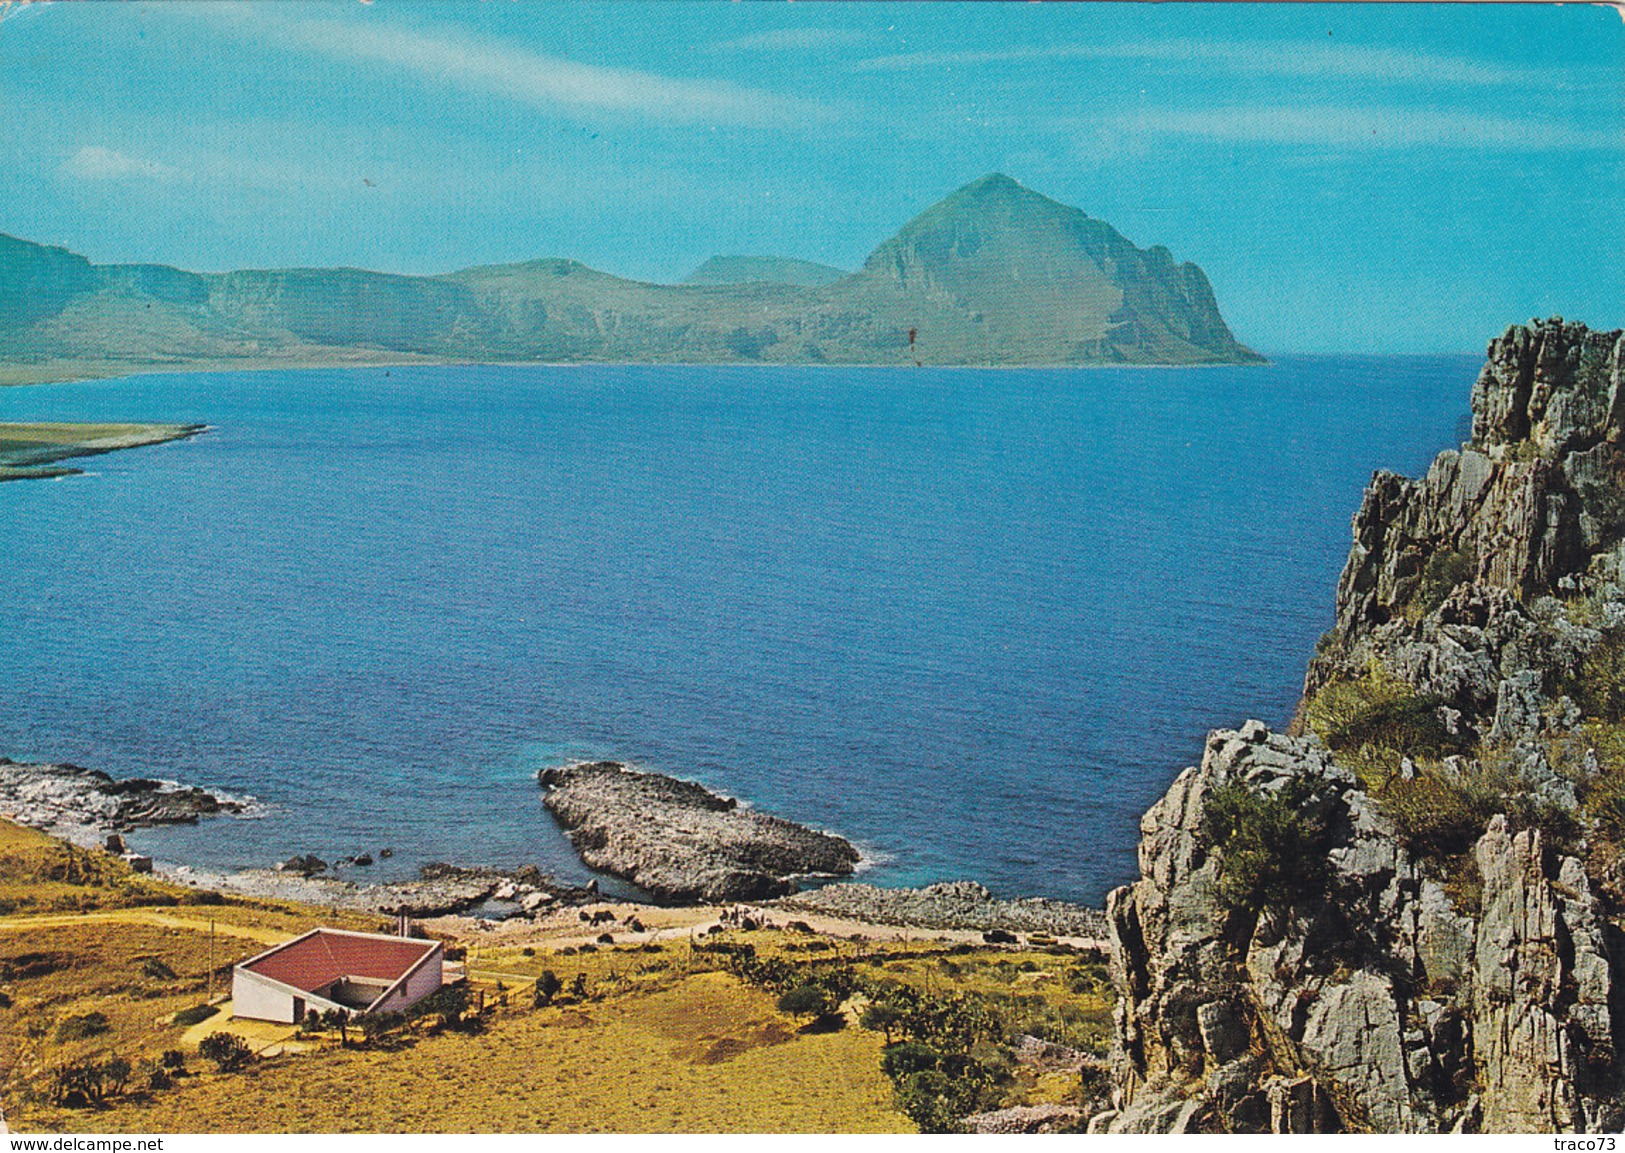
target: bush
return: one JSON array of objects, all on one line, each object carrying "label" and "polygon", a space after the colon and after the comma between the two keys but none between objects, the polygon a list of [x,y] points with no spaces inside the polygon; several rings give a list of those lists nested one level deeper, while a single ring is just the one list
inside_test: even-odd
[{"label": "bush", "polygon": [[52,1098],[56,1104],[68,1106],[92,1106],[101,1104],[105,1097],[123,1093],[133,1069],[129,1061],[117,1054],[104,1061],[87,1060],[58,1066],[52,1072]]},{"label": "bush", "polygon": [[1571,687],[1570,694],[1585,716],[1610,723],[1625,721],[1625,630],[1616,630],[1605,635],[1603,639],[1583,660],[1579,676]]},{"label": "bush", "polygon": [[109,1031],[110,1026],[106,1015],[100,1012],[91,1012],[81,1015],[69,1016],[58,1024],[55,1036],[58,1043],[69,1042],[89,1038]]},{"label": "bush", "polygon": [[1419,583],[1410,601],[1411,612],[1419,619],[1438,608],[1455,588],[1477,578],[1478,559],[1475,551],[1470,547],[1462,550],[1441,549],[1432,552],[1427,561]]},{"label": "bush", "polygon": [[829,993],[824,989],[810,983],[800,985],[788,990],[778,998],[777,1007],[780,1011],[797,1017],[806,1017],[815,1019],[832,1013],[836,1006]]},{"label": "bush", "polygon": [[[1396,776],[1373,793],[1380,809],[1392,820],[1404,846],[1416,859],[1434,862],[1451,882],[1446,886],[1461,897],[1457,907],[1476,910],[1473,879],[1477,868],[1471,862],[1472,852],[1494,815],[1504,814],[1512,831],[1539,829],[1550,847],[1568,851],[1578,841],[1581,829],[1573,815],[1533,797],[1515,765],[1502,753],[1491,752],[1469,770],[1458,774],[1442,766],[1422,765],[1411,779]],[[1595,793],[1587,798],[1586,812],[1592,812]]]},{"label": "bush", "polygon": [[456,1026],[460,1024],[468,1010],[470,994],[467,984],[446,985],[414,1004],[408,1011],[410,1016],[417,1017],[429,1014],[437,1014],[447,1026]]},{"label": "bush", "polygon": [[83,1061],[58,1066],[52,1070],[52,1099],[55,1104],[63,1106],[87,1106],[99,1104],[104,1097],[104,1080],[100,1063],[93,1061]]},{"label": "bush", "polygon": [[123,1093],[133,1069],[130,1061],[120,1056],[114,1055],[102,1064],[102,1073],[104,1080],[105,1092],[110,1095],[117,1095]]},{"label": "bush", "polygon": [[205,1037],[198,1047],[200,1056],[213,1061],[222,1072],[234,1072],[245,1066],[253,1057],[253,1051],[241,1037],[225,1032],[214,1032]]},{"label": "bush", "polygon": [[334,1008],[325,1011],[320,1018],[321,1023],[325,1028],[336,1031],[340,1034],[341,1044],[347,1046],[349,1042],[348,1033],[350,1022],[350,1015],[345,1009]]},{"label": "bush", "polygon": [[1257,793],[1236,780],[1224,784],[1208,795],[1203,821],[1203,833],[1220,855],[1217,896],[1228,907],[1256,913],[1265,909],[1282,907],[1321,889],[1325,881],[1324,826],[1305,810],[1312,799],[1307,782],[1294,776],[1273,794]]},{"label": "bush", "polygon": [[897,1081],[920,1071],[937,1068],[942,1055],[929,1045],[915,1041],[904,1041],[886,1047],[882,1057],[882,1070],[890,1078]]},{"label": "bush", "polygon": [[1393,822],[1404,844],[1416,856],[1434,860],[1446,860],[1471,851],[1484,832],[1489,819],[1499,810],[1482,790],[1472,790],[1434,773],[1425,773],[1408,780],[1395,776],[1376,795],[1380,808]]},{"label": "bush", "polygon": [[190,1027],[210,1018],[219,1011],[216,1006],[201,1004],[181,1010],[175,1014],[173,1019],[175,1024],[184,1027]]},{"label": "bush", "polygon": [[865,1007],[859,1019],[860,1026],[868,1030],[882,1032],[888,1046],[892,1044],[894,1034],[903,1024],[903,1014],[897,1006],[885,1000],[874,1000]]},{"label": "bush", "polygon": [[391,1033],[403,1027],[406,1021],[405,1015],[398,1012],[378,1012],[361,1015],[360,1021],[364,1042],[370,1047]]},{"label": "bush", "polygon": [[544,1007],[551,1004],[553,1000],[563,988],[563,981],[549,968],[543,971],[536,980],[534,991],[534,1002],[537,1007]]},{"label": "bush", "polygon": [[181,1050],[171,1049],[163,1052],[160,1059],[160,1063],[166,1070],[175,1071],[184,1071],[185,1063],[185,1055]]},{"label": "bush", "polygon": [[924,1043],[910,1041],[888,1046],[882,1056],[882,1069],[894,1083],[896,1105],[925,1133],[958,1133],[963,1117],[998,1104],[997,1086],[1008,1080],[1008,1073],[995,1061],[964,1053],[944,1053]]}]

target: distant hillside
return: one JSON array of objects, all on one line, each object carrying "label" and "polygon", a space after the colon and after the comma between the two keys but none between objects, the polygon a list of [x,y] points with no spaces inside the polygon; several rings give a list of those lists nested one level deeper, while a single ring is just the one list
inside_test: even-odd
[{"label": "distant hillside", "polygon": [[1176,264],[1165,248],[1139,249],[1105,224],[994,174],[961,188],[905,225],[851,275],[808,262],[769,258],[717,258],[680,286],[655,285],[622,279],[563,258],[472,268],[442,276],[404,276],[350,269],[298,269],[199,274],[156,265],[94,265],[67,251],[0,236],[0,381],[44,380],[161,368],[468,361],[732,362],[978,365],[1252,363],[1260,358],[1236,342],[1221,317],[1206,277],[1194,263]]},{"label": "distant hillside", "polygon": [[811,287],[828,285],[849,275],[848,271],[815,262],[785,257],[737,256],[713,256],[679,283],[687,285],[705,285],[765,283]]}]

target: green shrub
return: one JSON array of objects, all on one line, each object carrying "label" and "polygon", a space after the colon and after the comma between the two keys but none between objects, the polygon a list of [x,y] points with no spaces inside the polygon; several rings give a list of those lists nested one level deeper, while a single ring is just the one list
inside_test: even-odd
[{"label": "green shrub", "polygon": [[1586,716],[1607,723],[1617,723],[1625,719],[1625,630],[1616,630],[1604,635],[1602,641],[1584,658],[1579,675],[1570,686],[1569,694]]},{"label": "green shrub", "polygon": [[403,1013],[390,1011],[367,1013],[361,1016],[360,1023],[365,1045],[371,1046],[390,1034],[403,1028],[407,1019]]},{"label": "green shrub", "polygon": [[56,1066],[52,1076],[52,1100],[59,1105],[83,1107],[100,1105],[105,1097],[123,1093],[133,1070],[129,1060],[115,1054],[103,1061],[89,1060]]},{"label": "green shrub", "polygon": [[100,1104],[104,1095],[104,1080],[100,1063],[92,1060],[59,1065],[53,1069],[51,1095],[54,1103],[61,1106],[84,1107]]},{"label": "green shrub", "polygon": [[1287,905],[1323,887],[1325,876],[1325,830],[1323,824],[1305,810],[1312,798],[1306,781],[1295,776],[1274,793],[1257,793],[1239,781],[1227,782],[1207,795],[1202,832],[1220,856],[1217,897],[1228,907],[1253,912]]},{"label": "green shrub", "polygon": [[1414,856],[1443,861],[1471,851],[1484,832],[1489,820],[1498,810],[1489,790],[1470,788],[1434,773],[1425,773],[1408,780],[1395,776],[1382,787],[1376,798],[1381,809],[1394,823],[1403,843]]},{"label": "green shrub", "polygon": [[937,1068],[942,1055],[932,1047],[919,1041],[905,1041],[886,1046],[882,1058],[882,1071],[895,1082],[923,1070]]},{"label": "green shrub", "polygon": [[470,992],[466,984],[459,983],[445,986],[417,1002],[408,1011],[409,1015],[415,1017],[436,1013],[447,1026],[459,1026],[468,1010],[470,1001]]},{"label": "green shrub", "polygon": [[810,983],[800,985],[786,991],[778,998],[777,1008],[782,1012],[798,1017],[818,1018],[832,1013],[836,1006],[829,993],[816,985]]},{"label": "green shrub", "polygon": [[1438,608],[1457,586],[1471,581],[1477,576],[1478,558],[1472,547],[1460,550],[1440,549],[1431,553],[1424,567],[1421,579],[1408,607],[1418,620]]},{"label": "green shrub", "polygon": [[213,1061],[222,1072],[234,1072],[244,1067],[253,1058],[253,1051],[241,1037],[225,1032],[214,1032],[205,1037],[199,1046],[199,1054],[206,1059]]},{"label": "green shrub", "polygon": [[80,1040],[108,1032],[110,1025],[106,1015],[98,1011],[67,1017],[58,1024],[55,1036],[58,1043]]},{"label": "green shrub", "polygon": [[977,1053],[945,1053],[920,1042],[907,1041],[887,1047],[882,1058],[882,1070],[893,1080],[896,1105],[925,1133],[951,1133],[960,1131],[960,1122],[971,1113],[998,1105],[998,1087],[1009,1080],[1008,1064],[990,1051]]},{"label": "green shrub", "polygon": [[538,1008],[550,1005],[554,998],[563,990],[563,982],[553,970],[549,969],[543,971],[536,980],[534,992],[534,1003]]},{"label": "green shrub", "polygon": [[173,1020],[176,1025],[184,1027],[190,1027],[210,1018],[219,1011],[216,1006],[201,1004],[178,1011],[175,1015]]}]

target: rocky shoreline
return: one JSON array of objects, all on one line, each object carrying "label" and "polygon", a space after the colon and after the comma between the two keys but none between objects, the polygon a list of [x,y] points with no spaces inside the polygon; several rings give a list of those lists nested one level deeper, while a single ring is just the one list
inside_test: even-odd
[{"label": "rocky shoreline", "polygon": [[735,799],[720,797],[696,783],[632,769],[615,762],[594,762],[541,771],[537,781],[547,792],[545,803],[587,865],[637,885],[658,903],[758,901],[793,893],[801,876],[850,876],[861,855],[843,838],[739,806]]},{"label": "rocky shoreline", "polygon": [[891,924],[934,930],[960,930],[1105,940],[1108,926],[1103,911],[1048,898],[1000,899],[974,881],[955,881],[911,889],[891,889],[856,883],[830,884],[771,902],[776,907],[788,910],[804,910],[863,922]]},{"label": "rocky shoreline", "polygon": [[80,845],[100,844],[108,834],[165,824],[196,823],[202,816],[243,815],[252,812],[255,802],[172,782],[146,778],[116,779],[104,772],[71,764],[23,763],[0,757],[0,815]]},{"label": "rocky shoreline", "polygon": [[200,870],[185,866],[159,869],[167,878],[197,888],[257,899],[282,900],[352,912],[422,918],[470,913],[496,901],[504,904],[508,917],[540,917],[562,908],[596,902],[601,899],[595,882],[584,887],[559,883],[530,867],[513,871],[432,863],[422,866],[418,880],[370,883],[320,876],[305,876],[289,870],[252,869],[229,872]]},{"label": "rocky shoreline", "polygon": [[[930,930],[1033,935],[1099,941],[1107,935],[1102,911],[1047,898],[998,899],[975,881],[946,882],[917,889],[889,889],[865,884],[837,883],[796,891],[800,882],[815,876],[848,876],[861,858],[845,839],[739,806],[693,783],[602,762],[544,771],[539,777],[559,818],[589,866],[638,884],[657,905],[730,904],[766,900],[780,908],[855,922]],[[255,899],[282,900],[353,912],[424,917],[472,913],[495,919],[534,919],[603,900],[596,880],[580,886],[544,874],[532,866],[510,869],[440,863],[425,864],[415,880],[372,882],[327,874],[327,869],[369,865],[370,856],[327,862],[304,854],[265,868],[220,870],[157,861],[157,874],[188,887]],[[70,764],[24,763],[0,757],[0,816],[84,847],[102,847],[131,830],[221,816],[247,817],[259,810],[258,802],[194,786],[143,778],[119,780],[104,772]]]}]

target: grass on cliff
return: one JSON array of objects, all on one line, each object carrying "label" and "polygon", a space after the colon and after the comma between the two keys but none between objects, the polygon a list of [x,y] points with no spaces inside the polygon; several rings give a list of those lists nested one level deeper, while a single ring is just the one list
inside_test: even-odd
[{"label": "grass on cliff", "polygon": [[[1412,858],[1433,866],[1460,907],[1475,907],[1479,883],[1472,851],[1494,815],[1504,814],[1513,828],[1540,828],[1554,847],[1573,846],[1582,832],[1576,818],[1534,797],[1521,776],[1510,748],[1480,744],[1449,731],[1439,716],[1440,699],[1414,693],[1410,686],[1373,665],[1365,677],[1329,684],[1305,705],[1305,719],[1342,763],[1354,770],[1365,790],[1394,825]],[[1625,648],[1618,652],[1592,654],[1583,677],[1610,708],[1616,690],[1606,684],[1615,660],[1625,674]],[[1410,776],[1401,771],[1404,759],[1411,760]],[[1621,815],[1625,819],[1625,795],[1621,798]]]},{"label": "grass on cliff", "polygon": [[1353,769],[1365,787],[1377,790],[1400,773],[1402,758],[1437,760],[1447,755],[1470,752],[1473,742],[1467,737],[1449,732],[1439,715],[1440,699],[1418,694],[1407,684],[1373,664],[1363,677],[1329,683],[1307,702],[1304,713],[1306,723],[1337,756],[1338,761]]}]

